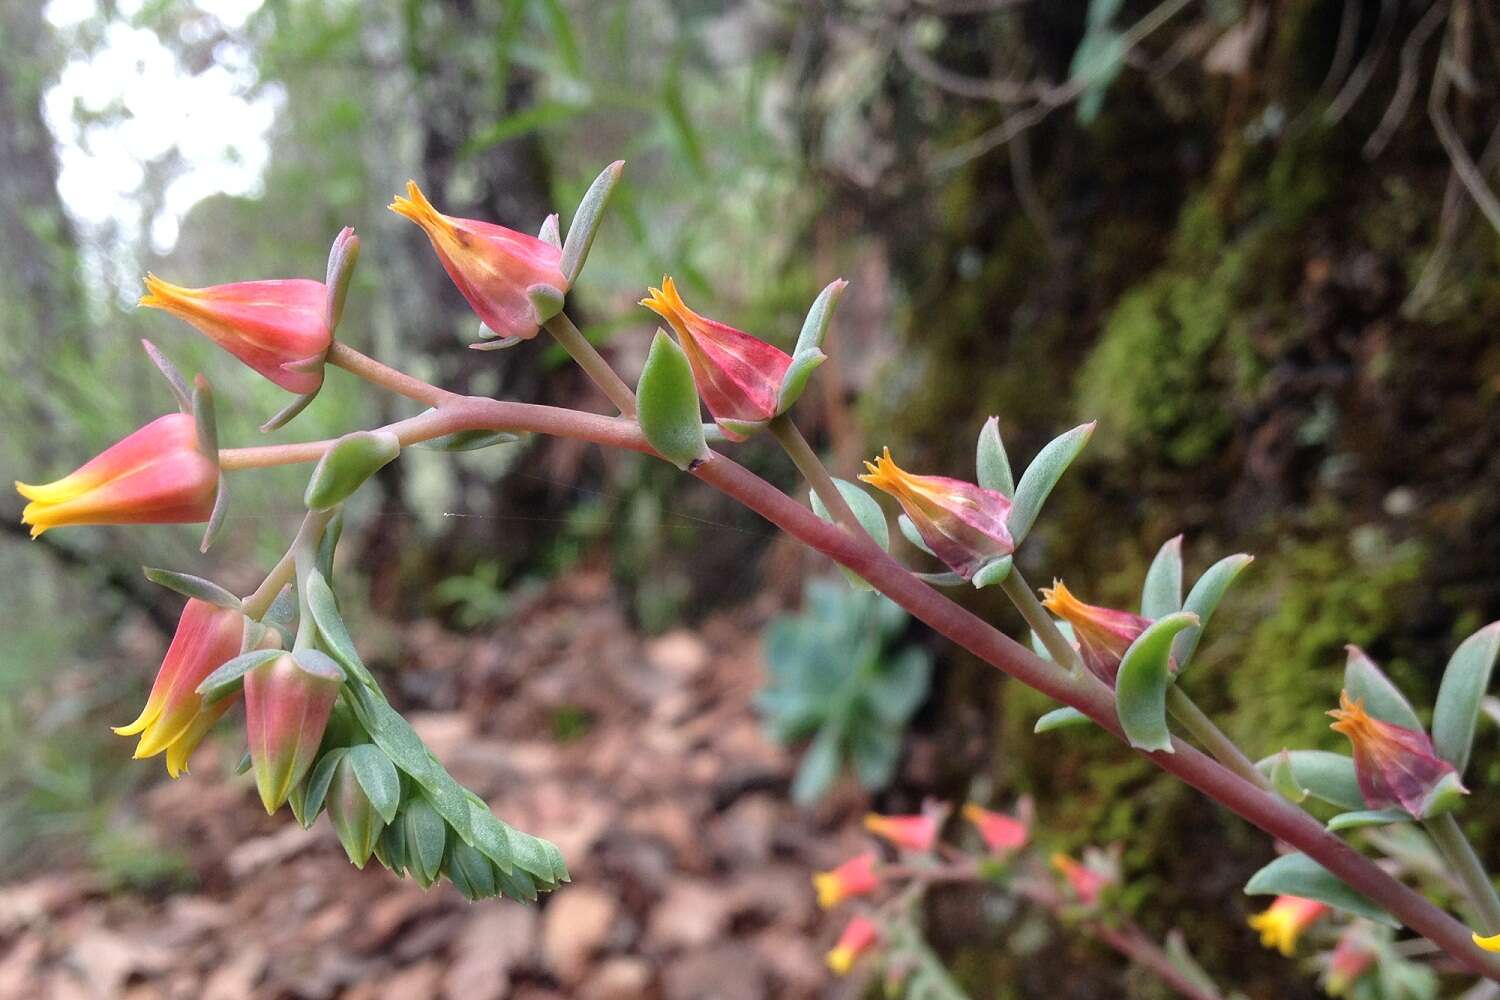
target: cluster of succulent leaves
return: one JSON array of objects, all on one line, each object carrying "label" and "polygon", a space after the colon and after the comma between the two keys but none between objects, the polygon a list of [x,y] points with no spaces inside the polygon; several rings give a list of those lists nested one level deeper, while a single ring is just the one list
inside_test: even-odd
[{"label": "cluster of succulent leaves", "polygon": [[909,719],[927,695],[932,665],[930,653],[918,645],[897,645],[909,622],[906,612],[878,593],[851,589],[826,578],[807,582],[801,614],[777,616],[766,628],[763,644],[769,679],[757,702],[771,737],[785,744],[812,737],[793,784],[793,798],[802,804],[817,799],[834,782],[847,763],[866,789],[877,790],[890,781]]}]

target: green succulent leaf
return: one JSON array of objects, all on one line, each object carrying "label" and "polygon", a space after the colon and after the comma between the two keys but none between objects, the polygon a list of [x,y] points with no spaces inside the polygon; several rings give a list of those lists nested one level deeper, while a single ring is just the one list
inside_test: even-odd
[{"label": "green succulent leaf", "polygon": [[[889,550],[890,540],[889,524],[879,503],[857,484],[843,479],[833,478],[835,485],[863,528],[882,549]],[[809,497],[812,509],[817,516],[830,523],[835,523],[835,519],[827,509],[815,490]]]},{"label": "green succulent leaf", "polygon": [[1092,724],[1092,720],[1081,712],[1069,706],[1065,706],[1046,713],[1040,717],[1035,724],[1033,732],[1039,734],[1086,724]]},{"label": "green succulent leaf", "polygon": [[1279,754],[1268,757],[1258,762],[1257,769],[1269,776],[1283,756],[1289,758],[1293,778],[1298,786],[1323,801],[1349,811],[1366,810],[1367,805],[1359,788],[1353,759],[1345,755],[1321,750],[1284,750]]},{"label": "green succulent leaf", "polygon": [[185,414],[192,413],[194,407],[191,389],[180,371],[154,343],[143,338],[141,344],[152,364],[156,367],[168,384],[180,411]]},{"label": "green succulent leaf", "polygon": [[1305,854],[1293,853],[1277,858],[1250,878],[1244,890],[1247,895],[1292,895],[1316,900],[1346,911],[1394,927],[1399,927],[1400,923],[1375,904],[1349,887],[1337,877]]},{"label": "green succulent leaf", "polygon": [[1280,754],[1276,755],[1270,769],[1270,781],[1277,792],[1290,801],[1301,804],[1311,793],[1297,781],[1289,751],[1283,750]]},{"label": "green succulent leaf", "polygon": [[1452,655],[1445,669],[1434,710],[1432,735],[1436,754],[1452,763],[1460,777],[1465,770],[1469,759],[1478,718],[1500,649],[1500,622],[1495,622],[1479,630],[1465,640]]},{"label": "green succulent leaf", "polygon": [[683,470],[687,470],[708,459],[710,455],[703,433],[699,400],[690,365],[682,348],[659,328],[654,338],[638,384],[638,420],[644,436],[656,451]]},{"label": "green succulent leaf", "polygon": [[1116,704],[1118,716],[1131,747],[1148,751],[1173,752],[1170,732],[1166,719],[1166,692],[1173,679],[1171,660],[1173,639],[1185,629],[1198,624],[1197,616],[1186,611],[1161,617],[1145,629],[1128,648],[1122,659],[1116,681]]},{"label": "green succulent leaf", "polygon": [[976,465],[978,485],[1011,497],[1016,492],[1012,470],[1000,434],[998,416],[991,416],[982,427],[976,447]]},{"label": "green succulent leaf", "polygon": [[1183,610],[1183,566],[1181,550],[1183,535],[1178,535],[1163,544],[1151,563],[1146,576],[1141,597],[1141,616],[1150,619],[1156,619]]},{"label": "green succulent leaf", "polygon": [[1413,730],[1424,731],[1419,718],[1409,702],[1384,672],[1360,648],[1350,645],[1347,649],[1348,656],[1344,680],[1344,689],[1352,699],[1363,701],[1366,712],[1378,719]]},{"label": "green succulent leaf", "polygon": [[285,654],[278,649],[266,650],[251,650],[224,663],[200,682],[195,691],[210,705],[238,691],[242,685],[244,675],[256,667]]},{"label": "green succulent leaf", "polygon": [[1091,422],[1075,428],[1054,439],[1041,450],[1023,474],[1015,492],[1013,505],[1007,523],[1014,545],[1019,546],[1033,526],[1045,502],[1056,484],[1087,443],[1095,428],[1095,424]]},{"label": "green succulent leaf", "polygon": [[793,358],[806,351],[820,351],[834,312],[848,283],[842,279],[835,279],[822,289],[805,316],[793,353]]},{"label": "green succulent leaf", "polygon": [[1197,615],[1200,621],[1198,626],[1183,633],[1174,645],[1174,656],[1180,672],[1185,669],[1195,653],[1204,631],[1230,585],[1253,560],[1249,554],[1236,554],[1221,559],[1208,569],[1193,586],[1182,606],[1183,610]]},{"label": "green succulent leaf", "polygon": [[439,876],[446,847],[448,832],[443,816],[426,798],[419,794],[410,798],[404,803],[401,818],[404,828],[405,852],[410,874],[424,887],[432,884]]},{"label": "green succulent leaf", "polygon": [[378,695],[368,689],[351,686],[356,714],[376,745],[386,754],[399,770],[406,774],[424,790],[426,799],[467,843],[473,841],[468,800],[465,791],[438,762],[406,720]]},{"label": "green succulent leaf", "polygon": [[309,510],[322,511],[330,509],[345,501],[377,471],[399,456],[401,448],[397,435],[385,430],[352,432],[338,439],[324,454],[315,467],[304,493],[304,502]]},{"label": "green succulent leaf", "polygon": [[624,161],[616,161],[605,168],[595,179],[585,193],[571,222],[563,246],[559,268],[570,286],[576,281],[585,263],[610,198],[621,178],[624,167]]},{"label": "green succulent leaf", "polygon": [[143,571],[146,578],[152,582],[190,598],[198,599],[228,610],[237,610],[242,606],[239,598],[217,584],[201,577],[154,567],[144,567]]},{"label": "green succulent leaf", "polygon": [[827,360],[827,356],[817,347],[798,351],[793,355],[792,362],[785,374],[778,395],[776,410],[777,415],[784,413],[792,407],[803,393],[814,371]]},{"label": "green succulent leaf", "polygon": [[377,745],[366,743],[349,748],[348,757],[354,774],[370,803],[386,823],[394,822],[400,802],[401,794],[399,775],[391,759]]},{"label": "green succulent leaf", "polygon": [[348,748],[340,747],[329,750],[319,759],[307,778],[302,791],[298,821],[305,828],[309,828],[325,805],[328,791],[338,766],[348,752]]},{"label": "green succulent leaf", "polygon": [[937,558],[921,535],[915,524],[905,513],[900,513],[897,519],[898,528],[905,539],[912,545],[930,556]]},{"label": "green succulent leaf", "polygon": [[335,596],[321,572],[314,570],[309,573],[305,586],[305,599],[324,644],[335,659],[349,675],[358,679],[368,688],[376,688],[376,682],[361,660],[339,612]]},{"label": "green succulent leaf", "polygon": [[1338,814],[1328,821],[1327,828],[1331,833],[1377,825],[1387,825],[1399,822],[1410,822],[1413,818],[1406,810],[1397,808],[1374,810],[1359,810]]}]

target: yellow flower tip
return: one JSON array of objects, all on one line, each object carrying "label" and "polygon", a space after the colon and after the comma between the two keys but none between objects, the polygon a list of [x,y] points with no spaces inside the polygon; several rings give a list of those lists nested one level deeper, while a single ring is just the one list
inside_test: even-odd
[{"label": "yellow flower tip", "polygon": [[1374,724],[1372,719],[1365,710],[1363,699],[1351,699],[1346,690],[1340,692],[1340,708],[1325,713],[1336,720],[1329,728],[1353,739],[1359,736],[1367,734]]},{"label": "yellow flower tip", "polygon": [[841,881],[836,875],[830,872],[820,872],[813,875],[812,879],[818,900],[819,907],[823,909],[831,909],[839,903],[843,896]]},{"label": "yellow flower tip", "polygon": [[851,971],[856,957],[851,948],[841,946],[831,949],[826,956],[826,963],[829,969],[839,976],[845,976]]},{"label": "yellow flower tip", "polygon": [[697,316],[684,303],[671,276],[664,274],[660,287],[648,287],[648,297],[640,300],[639,304],[651,310],[669,322],[681,335],[687,318]]},{"label": "yellow flower tip", "polygon": [[1042,588],[1042,603],[1044,608],[1065,619],[1072,619],[1083,606],[1062,581],[1054,579],[1052,588]]},{"label": "yellow flower tip", "polygon": [[1273,948],[1288,958],[1295,955],[1297,942],[1300,935],[1300,929],[1286,911],[1274,905],[1266,910],[1249,917],[1247,922],[1252,929],[1260,933],[1262,947]]},{"label": "yellow flower tip", "polygon": [[1500,934],[1496,934],[1491,936],[1482,936],[1474,931],[1472,938],[1475,944],[1486,951],[1495,952],[1500,952]]},{"label": "yellow flower tip", "polygon": [[175,307],[182,307],[201,297],[199,290],[166,282],[148,271],[144,280],[148,292],[138,300],[136,306],[161,309],[170,311]]},{"label": "yellow flower tip", "polygon": [[449,226],[446,216],[437,211],[418,186],[414,180],[408,180],[406,188],[406,196],[396,196],[388,207],[389,210],[414,222],[429,232],[448,232]]},{"label": "yellow flower tip", "polygon": [[872,462],[868,461],[864,463],[869,474],[858,476],[860,480],[867,482],[888,493],[899,494],[904,486],[904,479],[908,474],[895,464],[888,446],[883,448],[882,454]]}]

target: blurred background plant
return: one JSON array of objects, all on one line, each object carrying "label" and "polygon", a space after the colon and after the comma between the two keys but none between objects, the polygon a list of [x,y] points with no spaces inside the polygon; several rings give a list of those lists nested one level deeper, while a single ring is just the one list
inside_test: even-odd
[{"label": "blurred background plant", "polygon": [[[319,272],[330,236],[352,223],[367,250],[342,330],[354,344],[450,387],[542,402],[589,400],[582,378],[542,341],[499,354],[469,355],[474,321],[416,233],[379,207],[411,175],[451,212],[529,229],[576,198],[602,162],[631,162],[578,294],[583,328],[630,380],[643,360],[652,324],[632,303],[668,269],[714,316],[789,346],[808,300],[834,275],[852,280],[830,337],[832,357],[799,413],[838,475],[887,442],[919,469],[968,470],[974,429],[993,412],[1014,452],[1028,455],[1063,427],[1100,417],[1091,452],[1059,490],[1020,565],[1036,581],[1063,567],[1098,603],[1125,606],[1160,540],[1185,530],[1199,562],[1232,550],[1258,553],[1195,668],[1224,675],[1211,709],[1258,754],[1291,742],[1337,748],[1316,714],[1330,705],[1343,642],[1360,642],[1419,704],[1430,704],[1442,651],[1500,613],[1500,353],[1493,332],[1500,317],[1496,15],[1486,2],[1018,0],[645,0],[193,0],[25,0],[0,5],[0,357],[11,380],[0,400],[0,459],[15,478],[48,478],[167,403],[134,346],[146,331],[183,366],[214,378],[225,442],[246,443],[284,399],[187,331],[130,310],[147,267],[185,285]],[[665,467],[562,442],[529,440],[458,458],[412,453],[361,499],[341,571],[364,580],[371,621],[429,617],[488,641],[524,582],[606,565],[640,627],[660,632],[727,604],[793,605],[815,561]],[[81,529],[26,543],[11,498],[0,572],[12,584],[0,609],[0,757],[0,858],[7,865],[130,858],[127,795],[152,776],[125,763],[103,728],[138,698],[174,608],[138,575],[138,564],[194,565],[192,531]],[[1251,995],[1306,996],[1270,956],[1245,956],[1237,886],[1267,859],[1267,845],[1095,735],[1033,739],[1043,698],[995,684],[988,670],[941,649],[930,695],[896,758],[890,799],[963,795],[973,774],[1039,797],[1064,790],[1051,824],[1070,843],[1127,840],[1126,868],[1153,889],[1137,918],[1154,935],[1191,911],[1190,944],[1209,968],[1235,967]],[[303,469],[232,478],[231,539],[209,562],[226,584],[248,590],[296,521]],[[326,435],[398,412],[334,373],[318,402],[275,441]],[[796,479],[764,441],[736,455],[791,489]],[[1500,813],[1479,801],[1464,814],[1478,842],[1492,841]],[[1493,729],[1476,752],[1476,787],[1500,779]],[[975,608],[1008,622],[998,599],[974,595]]]}]

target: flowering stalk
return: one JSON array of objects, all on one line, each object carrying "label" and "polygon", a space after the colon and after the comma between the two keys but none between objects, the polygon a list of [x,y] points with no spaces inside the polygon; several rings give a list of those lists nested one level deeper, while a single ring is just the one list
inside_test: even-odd
[{"label": "flowering stalk", "polygon": [[[872,542],[826,522],[731,459],[721,455],[690,473],[860,576],[932,629],[1006,674],[1080,712],[1119,738],[1122,734],[1110,694],[1056,669],[980,618],[939,594]],[[1174,741],[1175,753],[1144,753],[1148,759],[1270,835],[1297,848],[1477,974],[1500,981],[1500,955],[1488,954],[1473,943],[1469,929],[1416,892],[1392,878],[1376,864],[1327,830],[1308,814],[1180,741]],[[632,421],[546,406],[474,397],[455,397],[439,411],[390,425],[404,445],[464,430],[502,430],[552,434],[650,454],[652,450]],[[301,444],[222,450],[221,467],[231,469],[316,461],[333,444],[331,440]]]},{"label": "flowering stalk", "polygon": [[771,419],[767,426],[770,432],[789,457],[827,509],[848,530],[861,534],[865,531],[820,459],[786,412]]},{"label": "flowering stalk", "polygon": [[565,313],[560,312],[542,325],[625,417],[634,417],[636,410],[635,395],[632,391]]}]

